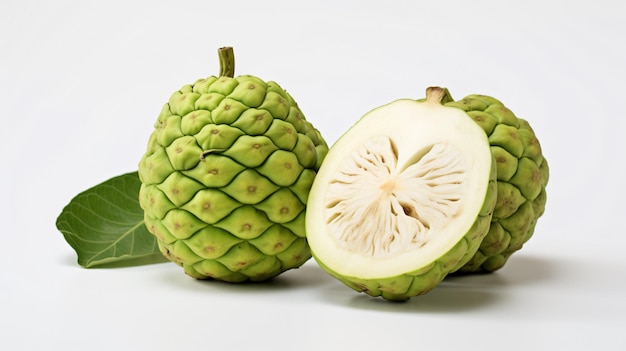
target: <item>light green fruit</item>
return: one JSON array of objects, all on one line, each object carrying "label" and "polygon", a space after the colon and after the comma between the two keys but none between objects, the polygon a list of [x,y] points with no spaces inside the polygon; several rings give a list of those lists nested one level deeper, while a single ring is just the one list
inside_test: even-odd
[{"label": "light green fruit", "polygon": [[517,117],[499,101],[491,97],[482,95],[470,95],[459,101],[454,101],[448,92],[446,106],[459,108],[467,113],[487,134],[497,166],[497,179],[498,197],[489,232],[481,244],[478,252],[465,266],[460,269],[458,273],[486,273],[495,271],[503,267],[511,255],[520,249],[532,236],[538,219],[544,213],[546,201],[546,188],[549,176],[548,164],[542,153],[540,144],[534,132],[527,121]]},{"label": "light green fruit", "polygon": [[219,52],[221,71],[220,77],[212,76],[184,86],[173,94],[161,111],[149,140],[147,150],[139,163],[140,189],[140,203],[148,230],[156,236],[159,247],[164,256],[183,267],[186,274],[199,279],[213,279],[231,282],[258,281],[270,279],[289,269],[299,267],[312,256],[306,240],[305,215],[310,188],[328,148],[320,133],[308,122],[292,97],[275,82],[266,82],[254,76],[245,75],[234,78],[234,61],[231,48],[221,48]]},{"label": "light green fruit", "polygon": [[322,268],[348,286],[358,291],[390,300],[401,301],[430,291],[448,274],[457,270],[471,259],[488,231],[496,199],[496,166],[486,134],[463,110],[442,105],[446,90],[440,88],[428,88],[426,101],[398,100],[368,112],[332,146],[314,182],[309,199],[306,222],[307,234],[313,255]]}]

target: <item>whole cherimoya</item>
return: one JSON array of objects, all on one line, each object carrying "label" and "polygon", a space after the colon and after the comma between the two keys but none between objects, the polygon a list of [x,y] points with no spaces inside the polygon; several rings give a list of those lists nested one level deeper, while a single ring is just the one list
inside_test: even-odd
[{"label": "whole cherimoya", "polygon": [[140,201],[147,229],[156,236],[159,247],[164,256],[183,267],[186,274],[199,279],[213,279],[231,282],[258,281],[270,279],[289,269],[299,267],[311,257],[305,231],[305,213],[310,188],[328,148],[320,133],[308,122],[292,97],[276,83],[248,75],[234,77],[234,63],[232,48],[219,49],[221,74],[198,80],[175,91],[160,113],[148,142],[147,150],[139,163]]},{"label": "whole cherimoya", "polygon": [[[510,256],[521,248],[532,236],[538,220],[544,213],[546,202],[546,188],[549,177],[548,163],[544,156],[538,139],[527,121],[517,117],[499,101],[491,97],[483,95],[469,95],[461,100],[447,102],[446,106],[459,108],[466,112],[487,134],[497,167],[497,200],[489,231],[473,258],[458,271],[462,273],[487,273],[495,271],[503,267]],[[446,100],[452,100],[448,92]]]}]

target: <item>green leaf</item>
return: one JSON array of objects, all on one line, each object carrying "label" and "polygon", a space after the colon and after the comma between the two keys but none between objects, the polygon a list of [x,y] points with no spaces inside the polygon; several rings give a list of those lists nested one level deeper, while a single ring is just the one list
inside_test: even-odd
[{"label": "green leaf", "polygon": [[56,226],[70,246],[76,251],[78,258],[78,264],[87,268],[96,266],[109,267],[134,265],[165,261],[157,246],[156,236],[149,233],[144,223],[143,211],[139,205],[139,191],[141,183],[137,172],[131,172],[110,179],[83,192],[74,197],[64,209],[57,219]]}]

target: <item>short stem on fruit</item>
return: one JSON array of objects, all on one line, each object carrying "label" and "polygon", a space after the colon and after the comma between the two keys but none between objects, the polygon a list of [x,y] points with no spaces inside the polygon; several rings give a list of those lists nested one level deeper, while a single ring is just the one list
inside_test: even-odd
[{"label": "short stem on fruit", "polygon": [[447,88],[437,87],[428,87],[426,90],[426,101],[430,103],[443,104],[454,101],[452,97]]},{"label": "short stem on fruit", "polygon": [[219,77],[234,77],[235,65],[234,52],[232,47],[223,47],[218,49],[218,54],[220,66],[220,70]]}]

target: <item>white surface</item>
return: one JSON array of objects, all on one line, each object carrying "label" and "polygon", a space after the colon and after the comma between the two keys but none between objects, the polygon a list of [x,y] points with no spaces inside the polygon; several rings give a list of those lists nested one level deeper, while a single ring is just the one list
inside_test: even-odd
[{"label": "white surface", "polygon": [[[284,1],[242,1],[236,4],[201,1],[127,1],[4,1],[0,6],[0,132],[2,252],[0,256],[0,339],[10,350],[120,350],[269,349],[276,350],[511,349],[626,349],[626,301],[624,129],[626,3],[618,1],[427,1],[317,1],[306,4]],[[331,143],[369,109],[399,98],[422,97],[428,85],[448,86],[456,99],[473,92],[495,96],[532,123],[551,165],[548,206],[532,240],[494,275],[449,279],[429,294],[398,305],[353,292],[322,272],[313,261],[267,285],[239,286],[194,281],[171,263],[119,269],[82,269],[75,264],[75,255],[55,227],[56,216],[75,194],[110,177],[136,169],[158,111],[173,91],[204,76],[217,74],[216,48],[227,45],[235,46],[238,74],[247,73],[278,82],[296,98],[306,115]]]}]

